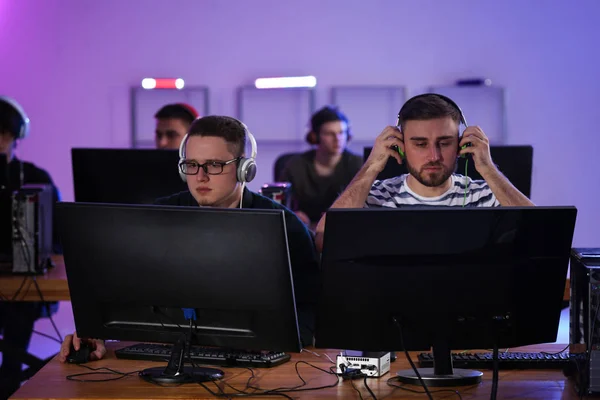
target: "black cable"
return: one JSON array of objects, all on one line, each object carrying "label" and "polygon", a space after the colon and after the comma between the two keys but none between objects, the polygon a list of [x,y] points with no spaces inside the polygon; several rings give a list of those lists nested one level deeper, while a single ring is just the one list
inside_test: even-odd
[{"label": "black cable", "polygon": [[433,400],[431,394],[417,369],[404,345],[402,330],[401,326],[396,317],[392,317],[393,321],[398,329],[399,330],[400,342],[402,348],[403,348],[408,361],[418,378],[425,392],[430,400]]},{"label": "black cable", "polygon": [[570,345],[569,343],[566,347],[561,350],[557,352],[543,352],[545,351],[540,352],[540,354],[551,355],[558,355],[564,353],[568,348],[569,350]]},{"label": "black cable", "polygon": [[[230,397],[227,393],[226,394],[222,387],[218,385],[215,380],[212,380],[213,385],[215,386],[220,394],[220,395],[224,396],[228,399],[231,399],[231,395]],[[224,381],[223,382],[224,384],[231,387],[235,390],[238,390],[229,385]]]},{"label": "black cable", "polygon": [[228,383],[224,382],[225,385],[241,393],[225,393],[220,387],[219,389],[220,393],[216,393],[214,392],[202,382],[197,383],[206,390],[212,395],[216,397],[244,397],[267,396],[276,396],[283,397],[287,399],[293,400],[292,397],[284,393],[279,392],[273,393],[244,393],[228,384]]},{"label": "black cable", "polygon": [[355,386],[354,381],[354,379],[350,378],[351,385],[356,392],[358,393],[360,400],[363,400],[362,394],[359,389]]},{"label": "black cable", "polygon": [[43,332],[38,331],[34,330],[33,329],[32,333],[45,337],[56,342],[60,344],[62,344],[62,340],[60,340],[54,337]]},{"label": "black cable", "polygon": [[11,301],[15,301],[23,288],[28,278],[27,275],[23,280],[20,286],[13,296],[11,300]]},{"label": "black cable", "polygon": [[494,341],[493,354],[493,373],[492,386],[490,398],[491,400],[495,400],[497,395],[498,385],[498,372],[499,368],[498,347],[497,340]]},{"label": "black cable", "polygon": [[50,307],[48,303],[44,300],[43,294],[37,282],[36,276],[33,276],[33,281],[35,285],[36,289],[43,304],[45,306],[48,317],[61,343],[63,342],[63,338],[52,317]]},{"label": "black cable", "polygon": [[[29,268],[31,263],[31,254],[29,250],[28,244],[26,243],[25,239],[21,233],[21,235],[20,240],[19,240],[21,252],[25,261],[25,263],[27,266],[27,268]],[[29,272],[31,271],[26,271]]]},{"label": "black cable", "polygon": [[[417,390],[399,385],[393,384],[391,383],[398,381],[398,377],[392,377],[394,378],[389,378],[386,383],[389,386],[403,390],[413,393],[421,394],[425,394],[425,392],[423,391]],[[443,389],[439,390],[435,390],[431,391],[431,393],[435,393],[448,392],[456,394],[458,396],[460,400],[462,400],[462,396],[461,395],[458,391],[449,389]],[[479,385],[474,385],[477,386]]]},{"label": "black cable", "polygon": [[374,400],[377,400],[377,398],[368,385],[367,380],[367,375],[365,375],[364,378],[364,385],[368,391],[371,396],[372,396]]},{"label": "black cable", "polygon": [[297,361],[295,367],[295,369],[298,376],[304,383],[299,388],[289,389],[284,392],[297,392],[323,389],[335,387],[339,384],[339,379],[336,379],[336,382],[331,384],[318,387],[311,388],[307,388],[301,387],[307,384],[305,380],[302,378],[298,369],[298,365],[305,364],[311,367],[331,375],[331,372],[319,367],[309,363],[305,361]]},{"label": "black cable", "polygon": [[330,375],[337,375],[336,373],[326,370],[304,361],[298,361],[295,365],[295,369],[298,376],[302,383],[290,388],[281,387],[283,388],[270,389],[266,390],[255,386],[250,385],[250,381],[254,378],[254,373],[251,368],[246,368],[251,371],[252,377],[247,381],[246,388],[256,390],[252,393],[248,393],[235,388],[223,380],[223,383],[237,392],[233,394],[229,393],[225,395],[237,397],[258,396],[285,395],[286,398],[292,398],[284,394],[292,392],[296,392],[318,390],[335,387],[339,384],[339,379],[336,379],[336,382],[329,385],[307,388],[304,387],[307,383],[301,375],[298,368],[299,364],[305,364],[313,368],[317,369]]},{"label": "black cable", "polygon": [[[311,367],[326,373],[329,375],[338,375],[336,374],[309,363],[305,361],[296,361],[295,368],[297,375],[302,382],[302,384],[289,388],[280,388],[268,390],[265,393],[276,391],[280,393],[283,392],[299,392],[304,391],[317,390],[334,387],[339,384],[339,379],[336,379],[336,382],[332,384],[313,388],[303,388],[307,383],[300,374],[298,369],[298,365],[305,364]],[[252,386],[249,387],[256,390],[263,390],[263,389]]]},{"label": "black cable", "polygon": [[[75,364],[81,367],[89,370],[93,372],[87,372],[75,374],[67,375],[65,379],[78,382],[105,382],[119,380],[128,376],[141,372],[141,370],[134,371],[125,373],[105,367],[95,368],[91,367],[81,364]],[[97,375],[108,375],[118,375],[118,377],[106,379],[75,379],[80,376]]]},{"label": "black cable", "polygon": [[240,367],[249,371],[250,373],[251,374],[246,383],[246,386],[244,390],[249,390],[250,388],[249,386],[251,381],[255,378],[254,370],[252,368],[248,367]]}]

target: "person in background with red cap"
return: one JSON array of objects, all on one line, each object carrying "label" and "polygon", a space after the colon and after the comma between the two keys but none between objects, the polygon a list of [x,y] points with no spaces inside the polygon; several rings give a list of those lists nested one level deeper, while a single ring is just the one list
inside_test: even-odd
[{"label": "person in background with red cap", "polygon": [[157,149],[173,149],[178,150],[182,140],[187,133],[193,121],[199,117],[199,115],[195,108],[185,103],[176,103],[172,104],[168,104],[159,109],[154,116],[156,120],[155,141]]}]

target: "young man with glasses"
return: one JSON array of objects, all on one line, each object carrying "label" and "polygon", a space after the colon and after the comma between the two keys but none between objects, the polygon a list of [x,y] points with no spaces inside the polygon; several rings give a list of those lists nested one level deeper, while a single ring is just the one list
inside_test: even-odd
[{"label": "young man with glasses", "polygon": [[[313,239],[305,225],[288,209],[272,200],[246,189],[238,177],[238,164],[245,155],[244,151],[247,138],[246,128],[241,122],[231,117],[219,116],[208,116],[195,120],[191,127],[184,145],[183,158],[179,164],[180,171],[185,175],[189,190],[157,200],[156,204],[165,205],[231,208],[274,209],[284,209],[287,233],[300,331],[303,346],[312,345],[312,337],[314,329],[314,311],[318,281],[318,261]],[[65,363],[71,342],[77,351],[81,342],[78,338],[68,334],[62,345],[59,360]],[[91,344],[94,350],[91,354],[92,359],[102,358],[106,352],[103,341],[93,339]]]}]

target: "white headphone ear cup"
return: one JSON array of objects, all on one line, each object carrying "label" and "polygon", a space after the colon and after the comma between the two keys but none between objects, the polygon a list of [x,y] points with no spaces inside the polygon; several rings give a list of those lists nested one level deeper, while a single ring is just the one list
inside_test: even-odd
[{"label": "white headphone ear cup", "polygon": [[237,170],[237,180],[242,183],[251,182],[254,178],[256,174],[256,165],[253,159],[249,158],[242,158],[239,162]]},{"label": "white headphone ear cup", "polygon": [[245,182],[251,182],[255,177],[257,169],[256,166],[254,159],[249,159],[249,160],[245,174]]},{"label": "white headphone ear cup", "polygon": [[182,180],[187,183],[187,179],[185,174],[181,171],[181,163],[186,160],[185,159],[185,148],[188,137],[187,133],[182,140],[180,144],[178,153],[179,155],[179,160],[177,166],[179,175]]}]

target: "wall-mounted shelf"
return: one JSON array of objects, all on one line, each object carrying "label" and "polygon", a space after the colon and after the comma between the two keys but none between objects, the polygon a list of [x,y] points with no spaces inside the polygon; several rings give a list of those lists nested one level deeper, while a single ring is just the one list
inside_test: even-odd
[{"label": "wall-mounted shelf", "polygon": [[403,86],[335,86],[331,88],[331,102],[338,107],[349,118],[353,135],[353,140],[360,140],[373,141],[376,137],[386,126],[395,124],[398,112],[407,99],[407,89]]},{"label": "wall-mounted shelf", "polygon": [[506,90],[502,87],[480,85],[482,86],[442,86],[430,87],[429,90],[434,93],[438,93],[449,97],[458,104],[462,110],[469,125],[476,125],[480,126],[490,140],[490,144],[498,145],[507,144],[506,119]]}]

